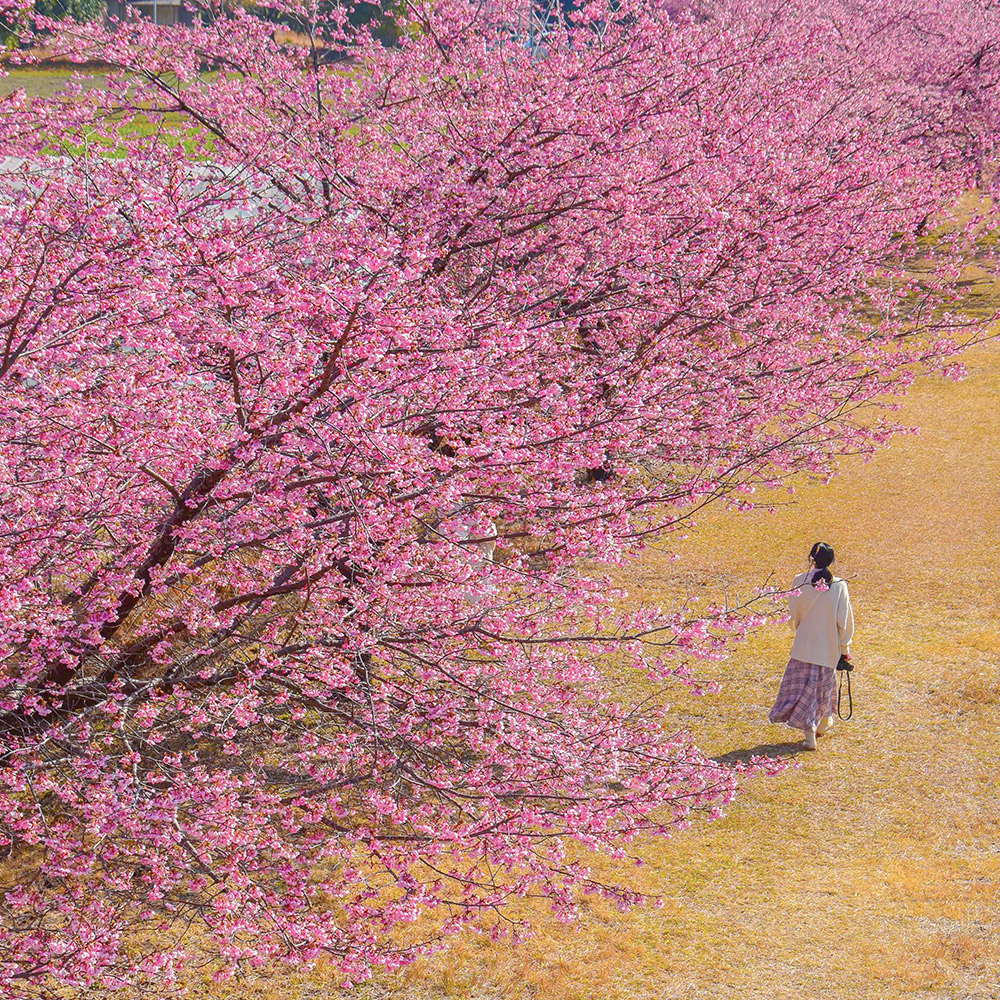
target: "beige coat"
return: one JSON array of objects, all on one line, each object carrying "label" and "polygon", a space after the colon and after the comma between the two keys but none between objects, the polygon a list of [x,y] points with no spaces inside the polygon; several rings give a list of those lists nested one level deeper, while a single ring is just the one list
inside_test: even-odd
[{"label": "beige coat", "polygon": [[795,635],[790,657],[800,661],[835,668],[842,653],[848,653],[854,630],[854,618],[846,581],[835,577],[827,590],[819,590],[808,583],[815,570],[796,576],[791,589],[801,593],[789,595],[789,607]]}]

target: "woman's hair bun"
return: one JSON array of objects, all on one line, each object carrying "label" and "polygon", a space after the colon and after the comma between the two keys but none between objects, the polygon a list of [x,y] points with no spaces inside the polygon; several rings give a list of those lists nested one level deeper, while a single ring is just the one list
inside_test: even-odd
[{"label": "woman's hair bun", "polygon": [[823,542],[816,542],[810,550],[810,558],[816,566],[816,572],[811,575],[810,583],[814,585],[821,579],[829,585],[833,579],[832,574],[828,568],[834,562],[834,550],[830,544]]}]

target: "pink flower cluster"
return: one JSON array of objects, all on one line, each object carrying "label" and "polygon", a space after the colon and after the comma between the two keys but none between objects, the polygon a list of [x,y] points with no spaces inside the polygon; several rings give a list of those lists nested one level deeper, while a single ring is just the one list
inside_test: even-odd
[{"label": "pink flower cluster", "polygon": [[[754,607],[650,607],[627,613],[597,566],[625,562],[652,540],[677,540],[695,512],[713,501],[748,510],[757,486],[776,487],[797,471],[827,477],[842,453],[871,453],[895,428],[877,408],[986,327],[961,316],[951,281],[993,209],[964,224],[946,214],[996,152],[999,24],[987,5],[965,0],[762,0],[685,5],[616,0],[541,19],[512,3],[407,5],[399,44],[388,48],[338,19],[303,24],[303,6],[277,0],[268,20],[240,7],[192,26],[58,26],[48,44],[116,68],[99,89],[72,82],[57,99],[2,98],[0,106],[0,408],[0,993],[171,984],[190,950],[208,953],[220,978],[273,961],[335,962],[348,982],[403,964],[468,924],[496,931],[522,898],[541,895],[567,920],[586,891],[629,905],[641,897],[588,871],[580,847],[621,858],[638,836],[671,833],[731,802],[740,772],[701,755],[658,698],[635,706],[618,680],[637,670],[652,693],[665,680],[699,687],[686,662],[716,656],[765,617]],[[278,42],[273,16],[295,24],[311,46]],[[428,936],[393,932],[434,910]]]}]

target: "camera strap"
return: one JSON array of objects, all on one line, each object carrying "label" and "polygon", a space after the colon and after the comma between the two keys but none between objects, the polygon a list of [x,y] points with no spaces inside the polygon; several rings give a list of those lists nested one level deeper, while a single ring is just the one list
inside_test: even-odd
[{"label": "camera strap", "polygon": [[[841,720],[846,721],[850,719],[853,714],[853,703],[851,689],[851,669],[838,669],[839,679],[837,701],[837,710],[838,716]],[[846,716],[842,714],[842,697],[845,675],[847,683],[848,713]]]}]

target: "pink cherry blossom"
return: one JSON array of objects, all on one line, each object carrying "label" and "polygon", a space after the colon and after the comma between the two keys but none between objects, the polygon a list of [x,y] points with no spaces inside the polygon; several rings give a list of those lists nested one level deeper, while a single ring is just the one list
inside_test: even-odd
[{"label": "pink cherry blossom", "polygon": [[[992,183],[998,118],[997,12],[971,0],[806,0],[666,4],[600,0],[564,17],[513,3],[406,5],[398,45],[388,47],[334,13],[276,0],[265,10],[295,22],[310,45],[281,44],[264,10],[212,9],[194,26],[37,24],[66,56],[111,65],[106,85],[28,101],[17,91],[0,106],[0,623],[0,845],[3,849],[0,996],[127,986],[161,991],[177,980],[195,937],[218,979],[270,962],[334,960],[347,983],[402,965],[470,925],[496,933],[509,903],[532,896],[571,920],[584,892],[631,906],[642,894],[591,873],[582,848],[625,860],[646,835],[668,835],[729,805],[745,772],[774,771],[773,761],[733,768],[707,758],[671,716],[663,697],[681,684],[704,692],[695,660],[716,658],[772,612],[769,593],[719,606],[696,600],[656,608],[614,588],[613,570],[654,543],[676,548],[705,504],[751,509],[757,487],[789,486],[794,473],[828,478],[842,454],[870,454],[896,431],[890,407],[922,371],[953,372],[955,353],[989,324],[963,315],[953,278],[999,220],[985,199],[974,219],[949,213],[963,193]],[[405,946],[392,932],[432,911],[434,928]],[[617,682],[638,671],[652,697],[636,706]]]}]

